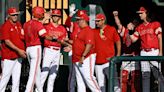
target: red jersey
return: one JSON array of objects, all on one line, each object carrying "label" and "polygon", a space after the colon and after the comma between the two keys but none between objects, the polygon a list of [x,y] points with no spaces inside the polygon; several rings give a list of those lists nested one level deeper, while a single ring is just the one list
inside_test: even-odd
[{"label": "red jersey", "polygon": [[[162,33],[162,31],[161,26],[159,22],[152,22],[150,23],[149,23],[145,25],[146,24],[140,24],[136,29],[136,33],[135,31],[134,36],[138,38],[140,35],[141,43],[141,49],[145,49],[156,48],[158,49],[159,48],[159,44],[157,35]],[[153,45],[152,43],[153,41]]]},{"label": "red jersey", "polygon": [[42,23],[36,20],[31,20],[25,23],[23,29],[24,27],[25,37],[26,47],[38,45],[41,45],[40,38],[40,36],[44,37],[46,35],[46,31]]},{"label": "red jersey", "polygon": [[88,44],[92,44],[93,45],[91,49],[87,55],[86,56],[86,57],[93,53],[94,53],[94,49],[95,45],[94,42],[95,44],[94,37],[94,33],[92,29],[88,26],[79,30],[82,30],[79,32],[78,33],[75,38],[74,40],[73,38],[73,45],[72,50],[73,48],[72,62],[74,63],[75,62],[79,62],[81,57],[82,57],[82,55],[85,49],[85,45]]},{"label": "red jersey", "polygon": [[[62,40],[64,40],[66,37],[67,33],[65,28],[61,25],[60,25],[56,27],[52,25],[54,24],[50,23],[49,24],[45,26],[45,30],[46,29],[48,35],[51,36],[57,37],[57,39]],[[47,40],[44,41],[44,46],[46,47],[50,46],[61,47],[61,44],[57,43],[59,42],[54,42]]]},{"label": "red jersey", "polygon": [[13,25],[10,21],[11,20],[7,20],[2,26],[1,31],[2,33],[1,34],[2,38],[1,36],[2,43],[2,47],[1,45],[2,49],[2,60],[7,59],[13,59],[18,58],[20,57],[18,53],[14,50],[6,45],[4,41],[5,40],[10,40],[14,45],[23,50],[25,50],[24,43],[23,39],[24,40],[23,36],[24,38],[23,34],[24,35],[22,27],[20,23],[21,22],[17,22]]},{"label": "red jersey", "polygon": [[115,55],[115,50],[114,46],[115,42],[119,41],[120,39],[120,38],[115,28],[111,26],[107,25],[106,26],[103,31],[104,31],[104,36],[106,37],[102,39],[100,36],[100,29],[96,29],[94,30],[95,36],[95,52],[97,53],[96,58],[96,64],[103,64],[108,62],[107,58],[112,57]]}]

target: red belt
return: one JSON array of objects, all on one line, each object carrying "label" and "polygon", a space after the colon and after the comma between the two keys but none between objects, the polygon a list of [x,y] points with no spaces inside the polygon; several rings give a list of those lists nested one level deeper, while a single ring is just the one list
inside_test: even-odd
[{"label": "red belt", "polygon": [[157,48],[145,48],[141,50],[144,50],[142,51],[149,52],[155,50],[157,50]]},{"label": "red belt", "polygon": [[54,50],[60,50],[60,47],[57,47],[50,46],[46,47]]}]

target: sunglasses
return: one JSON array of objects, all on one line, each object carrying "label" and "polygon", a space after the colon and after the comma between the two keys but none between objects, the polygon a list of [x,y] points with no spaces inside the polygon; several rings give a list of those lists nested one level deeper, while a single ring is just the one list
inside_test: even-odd
[{"label": "sunglasses", "polygon": [[76,19],[76,21],[79,21],[84,19]]},{"label": "sunglasses", "polygon": [[14,15],[9,15],[12,16],[18,16],[18,14],[12,14]]},{"label": "sunglasses", "polygon": [[97,20],[94,22],[100,22],[102,20]]},{"label": "sunglasses", "polygon": [[60,17],[62,16],[56,15],[52,15],[52,17]]}]

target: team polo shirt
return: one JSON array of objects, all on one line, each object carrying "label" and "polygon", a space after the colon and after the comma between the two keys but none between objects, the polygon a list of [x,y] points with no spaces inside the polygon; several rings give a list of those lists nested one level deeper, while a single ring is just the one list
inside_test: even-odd
[{"label": "team polo shirt", "polygon": [[[61,25],[59,25],[56,27],[51,23],[49,23],[49,24],[45,26],[45,30],[46,29],[48,35],[53,37],[53,36],[57,38],[57,39],[62,41],[63,40],[66,38],[67,33],[65,28]],[[59,42],[54,42],[47,40],[44,41],[44,46],[46,47],[50,46],[61,47],[61,44],[57,43]]]},{"label": "team polo shirt", "polygon": [[93,53],[94,53],[94,49],[95,45],[93,44],[95,44],[94,37],[94,33],[92,29],[88,26],[86,27],[81,29],[80,32],[78,32],[74,40],[73,41],[73,45],[72,49],[73,49],[72,61],[73,63],[78,62],[79,62],[85,49],[86,44],[92,44],[93,46],[92,47],[86,56],[86,57]]},{"label": "team polo shirt", "polygon": [[45,29],[42,23],[36,20],[31,20],[27,22],[26,22],[23,27],[24,29],[25,37],[26,47],[32,46],[41,45],[40,38],[40,37],[44,37],[46,34],[46,30],[43,29]]},{"label": "team polo shirt", "polygon": [[103,64],[108,62],[107,59],[108,58],[113,57],[115,54],[115,50],[114,46],[115,42],[119,41],[120,39],[120,38],[115,28],[111,26],[107,25],[106,26],[103,31],[104,31],[104,36],[106,37],[102,39],[100,36],[100,29],[96,29],[94,30],[95,36],[95,52],[97,53],[96,58],[96,64]]},{"label": "team polo shirt", "polygon": [[1,36],[2,42],[2,47],[1,45],[2,49],[2,60],[7,59],[14,59],[20,57],[18,53],[14,50],[10,48],[10,47],[5,44],[4,40],[10,40],[14,45],[23,50],[25,49],[24,44],[23,37],[24,37],[22,33],[23,29],[22,31],[22,27],[20,23],[21,22],[17,22],[13,25],[8,19],[2,26],[1,31],[2,33],[1,34],[2,38]]},{"label": "team polo shirt", "polygon": [[159,48],[158,34],[161,34],[162,32],[161,26],[159,22],[153,22],[146,24],[147,25],[143,24],[139,25],[136,29],[136,32],[134,34],[135,37],[139,38],[140,35],[141,43],[141,49],[146,49],[155,48]]}]

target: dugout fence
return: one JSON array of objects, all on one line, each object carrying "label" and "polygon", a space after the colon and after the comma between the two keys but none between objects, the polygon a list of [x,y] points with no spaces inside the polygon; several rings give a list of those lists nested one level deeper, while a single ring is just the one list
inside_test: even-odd
[{"label": "dugout fence", "polygon": [[[127,56],[119,56],[111,58],[107,59],[110,60],[109,70],[109,74],[108,87],[108,92],[114,92],[114,81],[115,83],[114,78],[114,72],[116,68],[115,65],[116,64],[122,61],[138,61],[136,62],[144,61],[142,62],[147,61],[158,61],[160,64],[163,60],[164,62],[164,56],[133,56],[135,57]],[[158,86],[158,92],[161,92],[159,91],[160,87],[158,84]],[[158,72],[161,73],[161,71]]]}]

